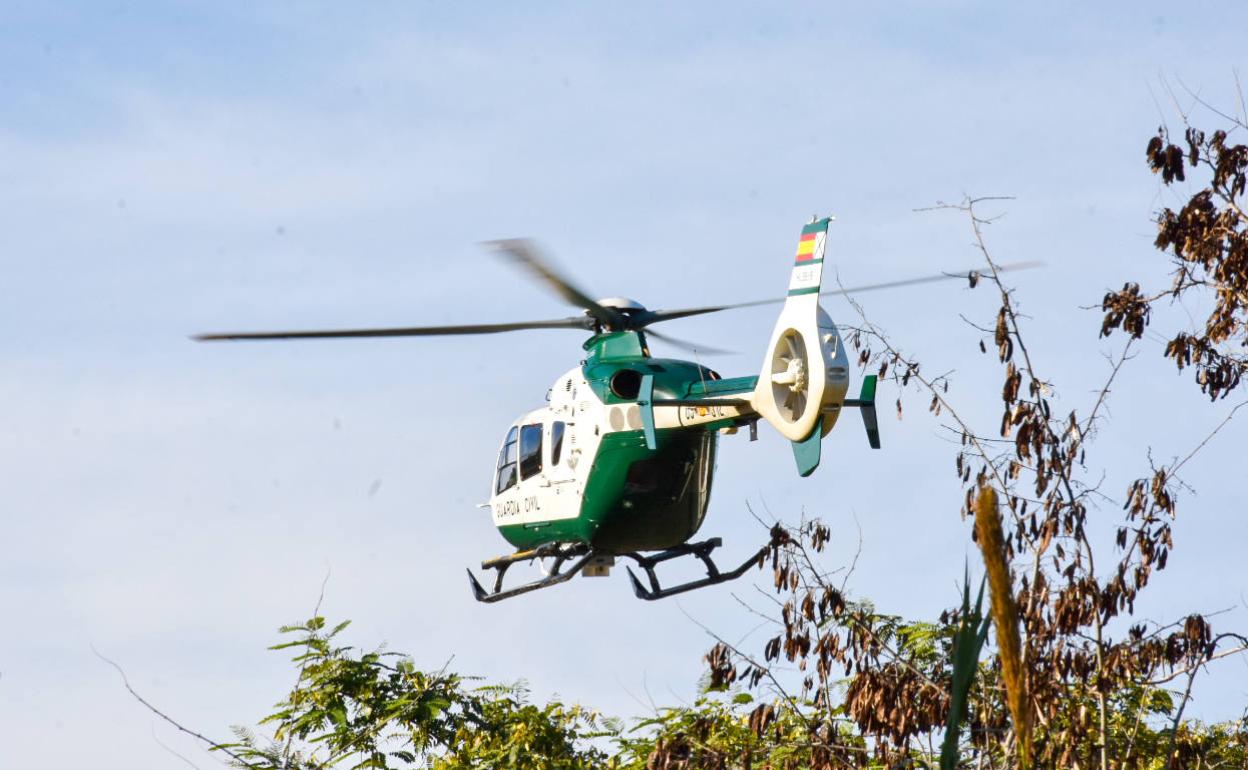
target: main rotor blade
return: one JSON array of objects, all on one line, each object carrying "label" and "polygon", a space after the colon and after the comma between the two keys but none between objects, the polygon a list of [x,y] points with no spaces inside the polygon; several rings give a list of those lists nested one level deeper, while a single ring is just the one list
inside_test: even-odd
[{"label": "main rotor blade", "polygon": [[717,348],[711,346],[701,345],[660,333],[652,329],[646,329],[645,334],[649,337],[659,339],[675,347],[694,353],[702,353],[710,355],[731,355],[737,353],[735,351]]},{"label": "main rotor blade", "polygon": [[229,332],[194,335],[192,339],[199,341],[223,341],[334,338],[388,337],[466,335],[497,333],[529,329],[551,329],[564,328],[586,330],[592,328],[593,321],[586,316],[561,319],[509,323],[462,325],[382,328],[347,330],[252,332]]},{"label": "main rotor blade", "polygon": [[619,326],[621,319],[620,314],[614,310],[600,305],[558,272],[542,257],[535,243],[528,239],[506,239],[486,242],[483,244],[507,256],[517,263],[528,269],[531,274],[551,288],[566,301],[575,306],[583,308],[603,325],[614,327]]},{"label": "main rotor blade", "polygon": [[[969,269],[962,271],[894,281],[821,291],[820,296],[846,295],[855,293],[922,284],[954,279],[968,280],[972,273],[982,275],[987,271],[983,269]],[[783,303],[786,298],[774,298],[731,304],[680,309],[652,311],[646,318],[647,324],[733,309]],[[1017,271],[1042,266],[1043,262],[1030,261],[998,265],[997,272]]]}]

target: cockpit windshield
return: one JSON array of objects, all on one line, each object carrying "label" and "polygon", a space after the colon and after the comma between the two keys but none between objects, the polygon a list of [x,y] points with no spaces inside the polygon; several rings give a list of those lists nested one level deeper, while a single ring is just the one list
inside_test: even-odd
[{"label": "cockpit windshield", "polygon": [[512,427],[507,434],[498,459],[498,468],[496,478],[496,494],[502,493],[517,483],[517,427]]}]

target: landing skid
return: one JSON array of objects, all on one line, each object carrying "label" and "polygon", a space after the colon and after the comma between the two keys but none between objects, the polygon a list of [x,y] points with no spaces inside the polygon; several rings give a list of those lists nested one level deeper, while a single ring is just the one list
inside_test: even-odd
[{"label": "landing skid", "polygon": [[[596,559],[619,557],[631,558],[646,574],[648,587],[641,582],[629,567],[628,572],[635,596],[650,601],[737,579],[753,565],[761,564],[772,544],[765,546],[735,569],[722,573],[711,558],[711,552],[723,544],[719,537],[700,542],[684,544],[648,555],[635,552],[618,553],[594,550],[587,544],[566,544],[554,543],[482,562],[482,570],[496,570],[493,590],[486,591],[471,570],[467,571],[474,597],[480,602],[491,603],[565,582],[581,572]],[[662,588],[655,571],[656,565],[685,556],[693,556],[702,561],[707,571],[707,577],[668,588]],[[554,560],[548,576],[510,589],[503,589],[504,576],[511,564],[549,557]]]},{"label": "landing skid", "polygon": [[[565,582],[583,570],[596,555],[588,545],[582,544],[572,545],[553,543],[538,548],[520,552],[482,562],[482,570],[496,570],[493,590],[486,592],[470,569],[466,570],[474,596],[480,602],[491,603]],[[547,577],[504,591],[502,587],[506,571],[512,564],[522,561],[530,561],[542,558],[553,558],[554,562]],[[575,559],[567,571],[561,571],[565,562]]]},{"label": "landing skid", "polygon": [[[712,538],[703,542],[683,544],[648,556],[632,553],[622,554],[633,559],[645,572],[650,587],[644,586],[631,569],[627,569],[634,592],[638,598],[650,601],[737,579],[743,575],[751,566],[760,565],[771,546],[765,546],[735,569],[728,572],[720,572],[710,555],[713,550],[723,544],[721,538]],[[658,564],[689,555],[694,556],[702,561],[708,574],[705,578],[663,589],[654,570]]]}]

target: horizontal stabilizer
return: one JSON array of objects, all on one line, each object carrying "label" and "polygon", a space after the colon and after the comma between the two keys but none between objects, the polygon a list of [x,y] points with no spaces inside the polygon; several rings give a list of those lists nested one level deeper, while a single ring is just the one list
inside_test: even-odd
[{"label": "horizontal stabilizer", "polygon": [[862,416],[870,447],[877,450],[881,447],[877,415],[875,407],[875,398],[877,382],[877,375],[866,375],[863,380],[859,399],[845,399],[844,406],[859,407]]}]

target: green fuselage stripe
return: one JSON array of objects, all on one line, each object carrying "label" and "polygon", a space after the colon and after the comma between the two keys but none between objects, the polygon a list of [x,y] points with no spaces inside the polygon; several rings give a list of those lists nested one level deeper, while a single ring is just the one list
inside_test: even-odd
[{"label": "green fuselage stripe", "polygon": [[688,393],[689,397],[727,395],[751,392],[756,388],[758,376],[743,377],[695,382],[689,386]]},{"label": "green fuselage stripe", "polygon": [[816,294],[820,291],[818,286],[812,287],[790,290],[787,296],[797,296],[811,294]]},{"label": "green fuselage stripe", "polygon": [[820,264],[824,261],[821,257],[820,259],[795,260],[794,266],[811,265]]}]

